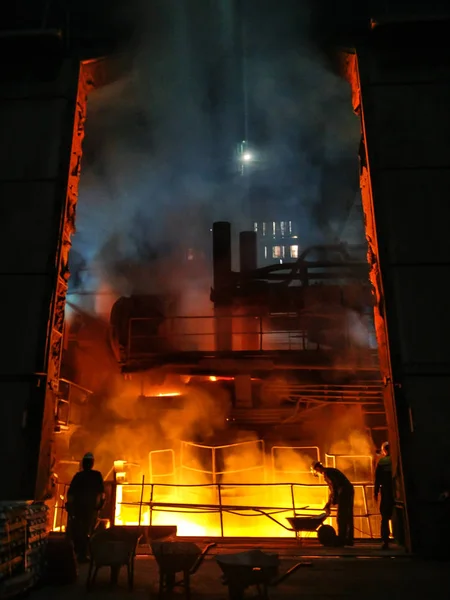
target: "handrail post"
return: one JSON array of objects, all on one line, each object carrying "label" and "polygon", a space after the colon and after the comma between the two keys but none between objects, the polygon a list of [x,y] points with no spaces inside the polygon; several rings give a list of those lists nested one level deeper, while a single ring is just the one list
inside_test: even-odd
[{"label": "handrail post", "polygon": [[216,478],[216,449],[214,446],[212,449],[212,483],[215,484],[217,483]]},{"label": "handrail post", "polygon": [[112,513],[111,526],[115,525],[116,512],[117,492],[117,485],[116,474],[115,470],[113,475],[112,496]]},{"label": "handrail post", "polygon": [[60,522],[59,527],[59,531],[62,532],[63,523],[64,517],[64,506],[66,498],[67,491],[67,487],[64,483],[63,489],[63,493],[64,499],[63,503],[59,506],[60,494],[58,495],[55,507],[56,512],[57,511],[59,507],[60,510],[60,516],[59,520]]},{"label": "handrail post", "polygon": [[151,485],[150,498],[150,503],[149,522],[149,526],[152,526],[152,515],[153,517],[152,507],[154,492],[154,484],[153,482],[149,485]]},{"label": "handrail post", "polygon": [[259,316],[259,330],[260,346],[259,350],[262,351],[263,349],[263,323],[262,318],[263,317]]},{"label": "handrail post", "polygon": [[295,518],[296,514],[295,495],[294,492],[294,484],[291,483],[290,485],[291,489],[291,496],[293,512],[293,515]]},{"label": "handrail post", "polygon": [[221,484],[219,483],[218,482],[217,487],[219,503],[220,526],[221,532],[221,536],[223,539],[224,535],[224,527],[223,518],[222,503],[221,488]]},{"label": "handrail post", "polygon": [[367,493],[366,486],[364,483],[362,487],[363,491],[364,503],[367,516],[369,533],[371,539],[373,539],[373,533],[371,519],[371,513],[370,515],[367,499]]},{"label": "handrail post", "polygon": [[[293,512],[293,516],[295,519],[296,513],[295,499],[294,488],[294,484],[292,483],[290,484],[291,490],[291,496]],[[294,534],[294,535],[297,540],[299,533],[295,531]]]},{"label": "handrail post", "polygon": [[141,492],[139,508],[139,516],[138,525],[140,528],[141,524],[141,519],[142,507],[144,491],[145,475],[143,475],[142,478],[141,488]]}]

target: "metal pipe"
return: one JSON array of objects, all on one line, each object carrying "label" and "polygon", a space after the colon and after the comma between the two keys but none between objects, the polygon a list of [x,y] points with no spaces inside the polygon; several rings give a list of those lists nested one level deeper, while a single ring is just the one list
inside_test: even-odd
[{"label": "metal pipe", "polygon": [[218,293],[229,285],[232,271],[231,229],[231,224],[228,222],[215,222],[213,225],[213,280],[214,290]]},{"label": "metal pipe", "polygon": [[244,231],[239,234],[240,272],[250,272],[257,269],[257,233],[253,231]]}]

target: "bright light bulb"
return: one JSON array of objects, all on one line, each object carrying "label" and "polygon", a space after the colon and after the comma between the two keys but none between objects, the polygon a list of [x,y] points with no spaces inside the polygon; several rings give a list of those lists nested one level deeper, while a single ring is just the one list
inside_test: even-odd
[{"label": "bright light bulb", "polygon": [[245,152],[242,156],[242,160],[245,162],[250,162],[253,158],[252,154],[249,152]]}]

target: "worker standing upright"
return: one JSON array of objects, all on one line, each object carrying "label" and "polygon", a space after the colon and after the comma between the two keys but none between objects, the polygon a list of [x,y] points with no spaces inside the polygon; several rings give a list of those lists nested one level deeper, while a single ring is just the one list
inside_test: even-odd
[{"label": "worker standing upright", "polygon": [[395,503],[392,472],[392,463],[389,442],[385,442],[382,446],[382,455],[376,468],[374,493],[375,501],[378,502],[378,498],[381,491],[380,509],[381,519],[381,536],[383,544],[382,549],[389,549],[390,529],[390,523],[392,519]]},{"label": "worker standing upright", "polygon": [[321,462],[315,462],[312,466],[313,472],[322,474],[329,488],[329,498],[325,508],[326,512],[329,514],[332,505],[337,505],[337,514],[338,540],[337,545],[342,546],[354,546],[354,523],[353,518],[354,496],[354,489],[352,484],[348,478],[339,470],[335,468],[324,467]]},{"label": "worker standing upright", "polygon": [[105,499],[103,478],[100,472],[93,469],[94,463],[94,457],[92,453],[86,453],[82,460],[82,470],[76,474],[73,478],[69,488],[66,507],[68,514],[68,522],[67,535],[72,539],[76,555],[79,562],[86,562],[88,559],[88,554],[89,538],[94,530],[97,520],[98,512],[103,505]]}]

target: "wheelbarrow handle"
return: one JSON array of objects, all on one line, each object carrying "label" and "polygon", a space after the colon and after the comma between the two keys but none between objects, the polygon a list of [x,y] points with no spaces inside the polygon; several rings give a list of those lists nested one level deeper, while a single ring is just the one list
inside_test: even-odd
[{"label": "wheelbarrow handle", "polygon": [[304,566],[311,566],[312,564],[313,563],[309,563],[299,562],[294,565],[287,571],[276,579],[270,583],[270,587],[275,587],[282,583],[299,569]]},{"label": "wheelbarrow handle", "polygon": [[216,543],[210,543],[204,548],[202,552],[198,557],[196,561],[190,571],[190,575],[194,575],[200,567],[204,560],[209,550],[217,545]]}]

